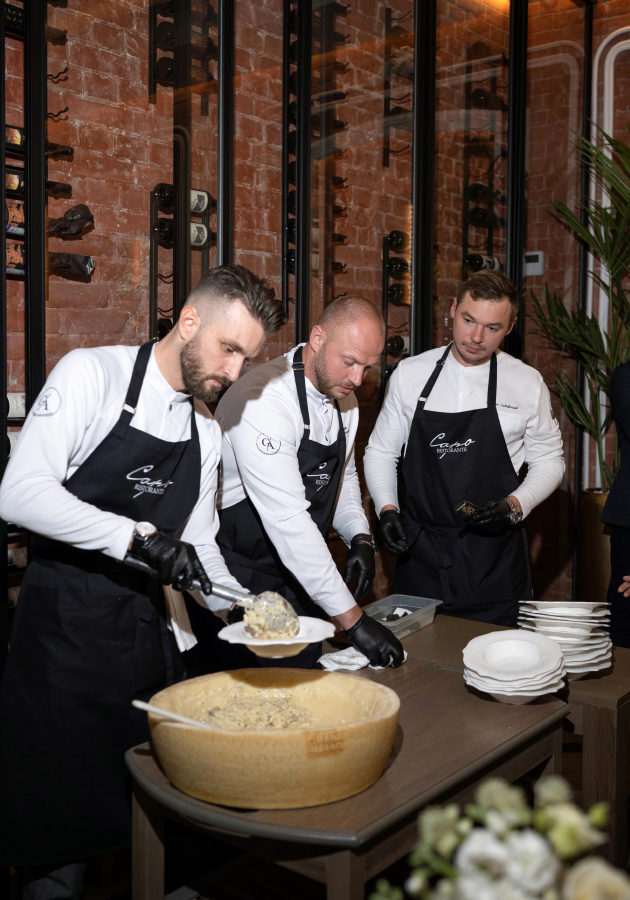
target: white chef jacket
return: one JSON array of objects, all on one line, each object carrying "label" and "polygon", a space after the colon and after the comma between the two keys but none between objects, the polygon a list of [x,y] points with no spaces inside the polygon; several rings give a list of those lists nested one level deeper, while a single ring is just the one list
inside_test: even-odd
[{"label": "white chef jacket", "polygon": [[[557,420],[551,408],[549,391],[538,371],[500,350],[497,354],[497,412],[511,460],[517,475],[524,463],[528,463],[528,473],[522,484],[511,494],[519,500],[525,517],[560,485],[565,469],[562,438]],[[419,396],[444,351],[444,347],[439,347],[402,361],[393,373],[389,381],[383,405],[365,452],[364,466],[367,485],[378,514],[386,504],[398,507],[396,464],[408,439]],[[487,401],[490,361],[480,366],[462,366],[450,352],[429,397],[424,409],[438,412],[451,413],[485,408]]]},{"label": "white chef jacket", "polygon": [[[135,345],[73,350],[58,363],[26,419],[0,487],[0,517],[41,535],[87,550],[96,550],[121,561],[127,553],[136,520],[101,510],[79,499],[64,487],[65,483],[109,433],[120,416],[139,348]],[[221,430],[203,403],[195,401],[195,410],[201,457],[201,477],[199,498],[181,534],[182,539],[193,544],[210,579],[226,586],[244,590],[229,572],[214,540],[220,522],[214,512],[221,445]],[[153,349],[131,426],[165,441],[176,442],[190,439],[190,396],[173,390],[159,370]],[[172,627],[180,649],[188,649],[196,644],[181,595],[171,591],[169,607]],[[207,597],[195,592],[210,609],[227,608],[230,604],[213,596]]]},{"label": "white chef jacket", "polygon": [[[295,347],[289,353],[256,367],[231,386],[218,405],[215,416],[223,431],[222,473],[218,497],[218,508],[229,508],[249,496],[283,564],[289,569],[312,599],[330,616],[338,615],[356,605],[332,558],[326,543],[310,515],[297,456],[304,430],[292,365]],[[354,459],[354,442],[360,416],[356,399],[353,393],[339,402],[346,439],[346,460],[332,525],[348,545],[356,533],[369,533],[369,525],[362,507],[360,487]],[[335,404],[318,391],[305,376],[305,384],[310,423],[310,439],[321,444],[332,444],[337,438],[339,425]],[[269,446],[278,448],[276,452],[268,453]]]}]

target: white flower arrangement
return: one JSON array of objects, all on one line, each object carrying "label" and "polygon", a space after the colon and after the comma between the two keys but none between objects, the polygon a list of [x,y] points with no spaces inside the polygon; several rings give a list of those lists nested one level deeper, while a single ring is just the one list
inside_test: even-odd
[{"label": "white flower arrangement", "polygon": [[607,804],[596,804],[586,814],[572,802],[572,790],[564,779],[554,776],[539,780],[534,790],[534,810],[528,806],[524,792],[500,779],[489,779],[477,789],[474,804],[467,805],[463,815],[456,804],[425,809],[419,817],[419,838],[410,856],[412,871],[402,890],[381,879],[369,900],[404,900],[405,894],[425,900],[630,900],[630,879],[626,873],[614,868],[600,857],[587,857],[574,861],[602,845],[607,839],[602,830],[606,823]]}]

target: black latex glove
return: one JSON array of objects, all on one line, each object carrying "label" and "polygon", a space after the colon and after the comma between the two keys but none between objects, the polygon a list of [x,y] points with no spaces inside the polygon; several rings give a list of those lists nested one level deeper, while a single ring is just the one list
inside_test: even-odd
[{"label": "black latex glove", "polygon": [[230,625],[234,624],[243,620],[245,612],[245,608],[238,605],[234,605],[234,607],[228,611],[227,616],[227,624]]},{"label": "black latex glove", "polygon": [[476,527],[480,528],[495,529],[499,527],[511,524],[510,520],[510,516],[512,512],[510,505],[504,498],[499,500],[490,500],[485,503],[480,511],[467,518],[468,522]]},{"label": "black latex glove", "polygon": [[380,533],[382,541],[389,552],[395,555],[401,555],[408,551],[408,546],[401,514],[395,510],[388,510],[381,513],[379,524]]},{"label": "black latex glove", "polygon": [[357,599],[370,588],[375,576],[375,556],[373,546],[369,543],[359,534],[352,539],[351,546],[346,557],[344,573],[344,582],[349,585],[356,571],[357,577],[356,587],[352,596]]},{"label": "black latex glove", "polygon": [[163,584],[172,585],[178,591],[199,589],[204,593],[209,595],[212,591],[212,585],[194,548],[191,544],[173,538],[158,531],[153,535],[149,536],[140,547],[134,547],[132,555],[145,562],[155,570],[157,579]]},{"label": "black latex glove", "polygon": [[344,632],[354,647],[368,658],[370,664],[385,667],[391,664],[395,667],[401,666],[404,661],[404,651],[401,643],[395,635],[384,625],[364,613],[358,621]]}]

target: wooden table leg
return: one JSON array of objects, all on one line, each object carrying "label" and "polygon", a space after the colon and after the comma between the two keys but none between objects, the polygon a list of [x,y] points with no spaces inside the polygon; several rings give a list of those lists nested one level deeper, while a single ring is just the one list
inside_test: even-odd
[{"label": "wooden table leg", "polygon": [[363,858],[350,850],[346,850],[326,856],[326,870],[327,900],[364,900],[365,894],[365,862]]},{"label": "wooden table leg", "polygon": [[164,900],[164,818],[161,813],[159,805],[155,804],[139,788],[134,781],[133,788],[132,815],[132,900]]},{"label": "wooden table leg", "polygon": [[541,777],[553,775],[562,775],[562,735],[563,737],[562,726],[554,732],[552,737],[553,747],[552,754],[549,759],[542,772]]},{"label": "wooden table leg", "polygon": [[602,852],[613,864],[625,868],[628,860],[628,754],[629,704],[613,710],[584,703],[583,744],[583,803],[587,810],[594,802],[605,801],[611,805],[607,830],[610,842],[602,848]]}]

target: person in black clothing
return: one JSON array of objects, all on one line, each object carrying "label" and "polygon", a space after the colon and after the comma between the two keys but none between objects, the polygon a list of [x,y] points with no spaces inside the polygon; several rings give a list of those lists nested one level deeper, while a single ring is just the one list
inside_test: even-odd
[{"label": "person in black clothing", "polygon": [[621,459],[620,467],[610,491],[601,519],[603,523],[612,526],[611,541],[611,576],[607,598],[611,605],[610,635],[614,646],[630,647],[630,575],[623,574],[630,571],[630,363],[625,363],[614,370],[611,377],[610,400],[612,411],[614,416]]}]

